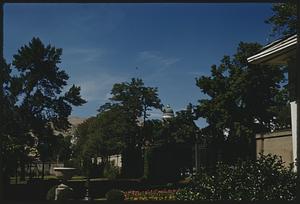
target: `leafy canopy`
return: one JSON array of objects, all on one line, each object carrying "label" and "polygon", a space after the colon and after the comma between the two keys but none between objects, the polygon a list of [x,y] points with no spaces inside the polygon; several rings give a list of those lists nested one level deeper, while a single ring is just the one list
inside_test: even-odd
[{"label": "leafy canopy", "polygon": [[144,83],[142,79],[136,78],[132,78],[130,82],[126,82],[118,83],[114,84],[111,92],[112,96],[111,101],[117,103],[135,120],[139,117],[143,117],[144,121],[148,118],[149,114],[147,114],[147,111],[151,110],[152,107],[157,109],[161,108],[161,104],[158,95],[158,89],[151,87],[145,87]]},{"label": "leafy canopy", "polygon": [[[68,116],[71,114],[72,106],[79,106],[87,102],[80,97],[80,87],[73,85],[71,87],[66,93],[62,94],[63,89],[67,84],[69,77],[65,71],[61,70],[58,66],[61,62],[62,49],[56,48],[50,45],[45,46],[39,38],[33,38],[29,44],[21,47],[16,55],[14,55],[12,63],[18,72],[18,74],[12,78],[12,89],[18,98],[18,107],[27,119],[35,124],[39,124],[42,127],[51,122],[54,129],[65,129],[69,127]],[[32,124],[31,128],[33,130],[37,127]]]},{"label": "leafy canopy", "polygon": [[24,163],[30,152],[36,149],[40,155],[40,159],[44,160],[51,157],[56,148],[55,144],[60,141],[60,138],[55,136],[54,130],[65,130],[69,127],[68,118],[72,110],[72,106],[79,106],[85,103],[85,100],[80,97],[80,87],[73,85],[64,94],[63,91],[67,85],[68,76],[65,71],[61,70],[59,66],[61,62],[62,49],[56,48],[50,44],[45,46],[39,38],[34,38],[26,45],[22,46],[14,56],[11,65],[6,64],[4,60],[1,63],[1,72],[0,83],[2,87],[0,94],[1,105],[0,114],[4,122],[0,124],[2,140],[1,147],[1,154],[8,156],[10,155],[12,159],[6,163],[6,169],[9,168],[9,162],[16,162],[16,159]]},{"label": "leafy canopy", "polygon": [[235,147],[240,147],[242,152],[248,150],[243,148],[245,145],[253,143],[254,134],[269,131],[276,126],[281,126],[285,124],[279,124],[280,120],[278,114],[275,110],[279,106],[287,106],[287,101],[282,101],[284,98],[280,101],[278,97],[282,90],[282,84],[284,81],[284,70],[278,67],[254,65],[247,65],[247,58],[257,52],[262,46],[256,43],[247,43],[241,42],[238,47],[236,53],[232,58],[228,56],[224,56],[219,66],[213,65],[211,68],[211,76],[202,76],[196,79],[196,84],[208,98],[200,100],[196,111],[198,116],[206,119],[209,125],[202,131],[206,134],[210,136],[212,140],[223,142],[225,141],[240,144]]},{"label": "leafy canopy", "polygon": [[274,14],[264,22],[272,25],[272,35],[275,36],[288,36],[296,33],[297,31],[297,1],[293,0],[287,0],[286,3],[280,3],[274,4],[272,9]]}]

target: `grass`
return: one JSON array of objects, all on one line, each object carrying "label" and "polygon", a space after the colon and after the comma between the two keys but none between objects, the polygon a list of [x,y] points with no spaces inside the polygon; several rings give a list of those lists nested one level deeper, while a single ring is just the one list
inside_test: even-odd
[{"label": "grass", "polygon": [[[26,184],[28,180],[29,182],[29,177],[27,176],[25,177],[25,181],[21,181],[19,176],[18,175],[18,179],[16,183],[16,177],[14,176],[12,177],[10,177],[10,183],[13,184],[17,184],[15,183],[22,184]],[[82,181],[80,180],[85,181],[86,179],[86,177],[85,176],[81,176],[77,175],[72,177],[71,181]],[[44,178],[44,180],[56,179],[58,178],[54,175],[45,175]],[[41,177],[35,177],[32,179],[41,179]]]},{"label": "grass", "polygon": [[104,198],[96,198],[92,200],[96,201],[106,201],[108,199]]}]

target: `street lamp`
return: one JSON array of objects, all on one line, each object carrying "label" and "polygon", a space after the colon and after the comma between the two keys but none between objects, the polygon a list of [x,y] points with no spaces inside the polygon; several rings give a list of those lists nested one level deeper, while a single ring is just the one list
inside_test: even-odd
[{"label": "street lamp", "polygon": [[39,143],[39,147],[40,159],[42,163],[42,179],[44,179],[44,175],[45,167],[44,168],[45,164],[45,161],[47,157],[48,151],[49,153],[49,148],[48,144],[42,141]]},{"label": "street lamp", "polygon": [[206,158],[207,143],[206,138],[198,133],[196,134],[195,147],[195,169],[197,174],[199,172],[201,167],[201,163],[205,162]]},{"label": "street lamp", "polygon": [[[84,199],[86,201],[88,201],[92,200],[92,199],[89,193],[90,185],[90,177],[91,171],[90,164],[87,169],[87,178],[85,186],[86,188],[86,193]],[[96,163],[96,158],[93,158],[92,156],[91,161],[92,166],[94,163],[95,161]]]}]

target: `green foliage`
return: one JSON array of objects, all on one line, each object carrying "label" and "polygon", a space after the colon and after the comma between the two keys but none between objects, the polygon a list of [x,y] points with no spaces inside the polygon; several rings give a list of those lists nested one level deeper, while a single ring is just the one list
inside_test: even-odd
[{"label": "green foliage", "polygon": [[185,110],[177,111],[175,117],[163,123],[162,129],[161,132],[161,139],[163,143],[173,143],[190,144],[190,145],[194,144],[196,137],[199,133],[199,129],[196,125],[194,121],[195,120],[197,119],[194,112],[194,107],[190,103]]},{"label": "green foliage", "polygon": [[129,145],[123,150],[122,155],[122,161],[121,176],[124,178],[138,178],[142,177],[143,173],[143,164],[142,151],[141,147],[137,146]]},{"label": "green foliage", "polygon": [[14,55],[12,63],[18,72],[19,74],[13,77],[13,82],[19,101],[20,106],[19,107],[24,114],[28,122],[34,122],[34,124],[29,123],[29,128],[33,130],[35,134],[42,135],[44,131],[49,131],[50,127],[50,121],[55,129],[64,129],[69,128],[68,117],[71,113],[72,105],[79,106],[86,102],[80,96],[80,87],[72,86],[65,94],[61,95],[62,90],[67,84],[69,77],[65,71],[61,70],[58,66],[61,62],[62,49],[56,48],[50,45],[45,46],[39,38],[33,38],[29,44],[21,47],[16,55]]},{"label": "green foliage", "polygon": [[157,119],[153,119],[145,121],[141,130],[141,135],[142,135],[146,145],[147,142],[147,145],[152,143],[157,142],[157,141],[162,139],[161,134],[161,132],[163,125],[162,121]]},{"label": "green foliage", "polygon": [[112,165],[114,164],[108,163],[107,163],[104,168],[103,175],[104,177],[109,179],[111,180],[115,179],[119,176],[120,172],[120,171],[119,167]]},{"label": "green foliage", "polygon": [[[60,192],[59,197],[58,195],[58,200],[70,200],[74,199],[74,191],[70,188],[68,188]],[[55,194],[56,188],[59,186],[57,185],[54,186],[48,191],[46,196],[46,200],[50,201],[54,201],[55,199]]]},{"label": "green foliage", "polygon": [[199,130],[194,121],[196,118],[194,112],[193,107],[190,103],[185,110],[177,112],[174,118],[162,122],[158,121],[148,121],[145,123],[147,130],[150,134],[147,138],[148,143],[144,151],[144,178],[152,180],[159,180],[174,181],[179,179],[181,172],[192,168],[192,148],[194,144],[196,136],[199,134]]},{"label": "green foliage", "polygon": [[114,84],[111,92],[112,96],[111,100],[119,103],[126,112],[128,114],[135,120],[139,117],[143,116],[144,122],[148,116],[147,111],[151,110],[151,108],[161,108],[160,100],[157,93],[157,88],[149,87],[145,87],[142,79],[136,78],[132,78],[130,82],[126,82]]},{"label": "green foliage", "polygon": [[144,154],[144,166],[143,179],[151,179],[152,175],[150,174],[152,173],[151,170],[151,162],[153,161],[153,157],[152,148],[147,147],[146,149],[145,147]]},{"label": "green foliage", "polygon": [[[18,100],[18,104],[16,104],[16,108],[20,115],[22,115],[22,122],[26,125],[26,129],[23,129],[24,133],[32,132],[37,139],[38,137],[38,144],[37,148],[44,160],[54,150],[50,148],[53,141],[53,129],[60,130],[64,130],[69,127],[68,117],[71,113],[72,105],[78,106],[83,104],[86,102],[80,96],[80,87],[73,86],[64,94],[60,94],[66,85],[69,78],[65,71],[61,70],[58,66],[61,61],[62,49],[58,49],[50,45],[45,46],[39,38],[33,38],[29,44],[23,46],[19,49],[17,54],[13,56],[13,61],[12,63],[18,74],[13,77],[12,76],[11,89]],[[47,150],[44,149],[41,144],[47,144]]]},{"label": "green foliage", "polygon": [[129,201],[173,201],[175,200],[175,196],[176,190],[149,190],[147,191],[129,191],[125,192],[125,199]]},{"label": "green foliage", "polygon": [[246,200],[250,201],[263,200],[294,200],[296,195],[296,173],[290,168],[285,167],[280,157],[268,155],[260,155],[260,158],[256,161],[240,161],[233,166],[230,166],[225,164],[219,163],[214,173],[207,173],[204,169],[197,175],[193,177],[189,187],[179,190],[176,195],[178,200]]},{"label": "green foliage", "polygon": [[157,145],[173,143],[173,144],[177,143],[186,144],[194,144],[195,139],[197,134],[199,134],[199,129],[193,121],[197,119],[194,112],[194,107],[190,103],[185,110],[178,111],[175,116],[167,121],[153,120],[149,120],[145,122],[143,129],[143,135],[148,144],[153,145]]},{"label": "green foliage", "polygon": [[279,67],[254,65],[247,65],[247,58],[257,52],[262,46],[256,43],[245,43],[241,42],[238,47],[236,53],[232,58],[228,56],[224,56],[219,66],[213,65],[211,68],[211,76],[203,76],[196,79],[196,83],[203,93],[209,96],[205,99],[199,100],[199,104],[197,108],[197,113],[198,117],[205,118],[209,125],[207,128],[203,129],[202,134],[209,136],[209,141],[220,143],[224,146],[229,145],[228,149],[232,155],[228,155],[228,158],[234,158],[238,157],[245,158],[250,157],[255,155],[254,148],[254,135],[263,132],[268,132],[276,126],[283,126],[280,122],[290,122],[286,120],[278,120],[279,116],[276,107],[284,107],[288,105],[287,98],[282,97],[279,101],[278,96],[282,90],[281,86],[284,81],[284,69]]},{"label": "green foliage", "polygon": [[147,179],[152,180],[169,182],[178,181],[180,178],[180,173],[186,169],[191,168],[193,162],[191,158],[192,154],[192,150],[191,146],[183,144],[178,143],[176,144],[166,144],[156,145],[149,147],[145,148],[144,161],[144,178]]},{"label": "green foliage", "polygon": [[[133,149],[134,145],[139,148],[146,142],[146,140],[150,139],[146,132],[147,127],[149,127],[146,120],[149,116],[148,111],[152,109],[160,109],[162,106],[159,99],[158,94],[158,89],[153,87],[146,87],[142,79],[136,78],[132,78],[130,82],[126,82],[114,84],[111,92],[112,96],[111,100],[115,106],[116,105],[124,112],[127,117],[127,123],[129,122],[133,126],[127,130],[131,130],[127,133],[129,134],[125,134],[124,141],[126,145],[126,148]],[[130,154],[124,156],[126,157],[129,156],[125,161],[130,161]],[[140,128],[137,124],[141,124],[142,121],[142,125]],[[127,168],[125,163],[123,167]],[[128,150],[129,153],[132,150]]]},{"label": "green foliage", "polygon": [[3,169],[8,172],[13,172],[18,162],[20,163],[21,171],[21,177],[25,177],[25,165],[30,159],[28,156],[31,151],[38,150],[37,156],[43,161],[50,159],[55,155],[55,144],[58,138],[55,138],[54,130],[64,130],[69,127],[68,116],[71,114],[72,106],[79,106],[86,102],[80,97],[80,87],[72,86],[64,95],[62,92],[66,85],[69,78],[65,71],[61,70],[58,66],[61,62],[62,49],[58,49],[50,45],[45,46],[39,38],[33,38],[28,44],[21,47],[13,57],[12,65],[8,65],[4,60],[1,60],[0,76],[0,83],[2,87],[0,91],[0,116],[5,122],[1,123],[0,127],[1,137],[1,154],[8,158]]},{"label": "green foliage", "polygon": [[122,171],[129,175],[136,170],[138,170],[137,165],[141,159],[141,146],[147,137],[143,129],[150,127],[149,125],[138,126],[139,120],[142,116],[144,124],[147,124],[148,112],[151,108],[160,108],[160,100],[157,93],[157,88],[146,87],[141,79],[132,78],[131,82],[126,82],[114,84],[111,92],[112,96],[109,103],[100,106],[98,115],[89,119],[79,126],[76,135],[77,143],[75,147],[75,151],[79,158],[79,160],[90,160],[91,157],[101,157],[106,158],[110,155],[122,153]]},{"label": "green foliage", "polygon": [[125,198],[124,192],[120,190],[116,189],[114,189],[110,190],[110,191],[105,194],[107,195],[105,195],[107,200],[110,201],[123,201]]},{"label": "green foliage", "polygon": [[71,138],[72,138],[71,135],[64,136],[60,134],[55,137],[56,140],[53,143],[53,148],[55,153],[54,154],[53,160],[57,159],[57,155],[59,160],[59,161],[66,162],[67,162],[70,160],[72,152],[71,145],[72,147]]},{"label": "green foliage", "polygon": [[126,120],[126,116],[120,109],[116,108],[112,108],[112,109],[104,111],[100,113],[95,117],[90,118],[78,126],[77,130],[75,134],[76,140],[76,144],[74,148],[74,151],[78,161],[83,160],[86,168],[88,168],[91,158],[101,157],[104,161],[109,155],[120,154],[124,148],[125,145],[124,138],[127,135],[131,128],[130,123]]},{"label": "green foliage", "polygon": [[51,201],[55,200],[55,191],[58,185],[53,186],[49,191],[48,191],[46,196],[46,200],[53,200]]},{"label": "green foliage", "polygon": [[6,62],[3,58],[0,65],[0,87],[1,85],[0,94],[0,116],[1,120],[0,129],[0,138],[1,136],[0,145],[0,156],[2,165],[0,170],[2,174],[4,170],[5,179],[9,184],[9,174],[14,171],[17,166],[17,161],[25,162],[29,159],[27,156],[31,148],[26,148],[34,145],[34,141],[31,135],[26,133],[27,130],[26,123],[24,123],[23,118],[16,106],[17,101],[17,97],[13,88],[12,85],[13,80],[11,75],[12,69],[11,65],[6,63]]},{"label": "green foliage", "polygon": [[274,4],[272,9],[273,11],[273,16],[272,16],[264,22],[272,25],[272,35],[275,36],[281,35],[286,36],[297,33],[297,2],[294,0],[288,0],[284,3],[280,3]]}]

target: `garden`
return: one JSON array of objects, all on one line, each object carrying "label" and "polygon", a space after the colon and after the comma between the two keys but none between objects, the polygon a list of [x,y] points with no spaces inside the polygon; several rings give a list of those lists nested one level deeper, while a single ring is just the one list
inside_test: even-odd
[{"label": "garden", "polygon": [[[208,201],[229,200],[240,201],[281,200],[290,201],[295,200],[296,194],[296,174],[293,170],[293,165],[287,167],[279,156],[272,155],[261,155],[257,161],[240,161],[233,165],[229,165],[222,163],[218,163],[216,168],[212,171],[208,171],[203,168],[199,173],[189,177],[176,183],[170,183],[164,184],[152,183],[137,179],[91,179],[88,186],[85,179],[71,179],[66,184],[72,188],[71,192],[62,194],[61,199],[82,200],[86,199],[86,189],[89,188],[89,196],[91,200],[99,201],[103,200],[148,201],[198,201],[203,200]],[[55,194],[55,190],[59,183],[58,179],[49,179],[47,182],[43,181],[39,183],[29,184],[19,184],[19,188],[10,189],[7,193],[17,194],[22,195],[19,200],[32,200],[32,195],[37,200],[54,200]]]},{"label": "garden", "polygon": [[[146,85],[142,78],[134,77],[126,81],[115,83],[111,86],[110,98],[100,104],[95,115],[85,119],[75,126],[70,123],[71,108],[81,106],[87,102],[81,95],[81,86],[68,86],[69,75],[59,67],[62,59],[62,50],[50,44],[44,44],[41,39],[34,37],[29,43],[21,47],[13,57],[11,63],[1,62],[1,73],[0,81],[2,88],[0,99],[1,104],[0,115],[6,122],[0,125],[1,141],[1,175],[3,175],[4,195],[5,200],[28,201],[78,200],[139,201],[246,201],[277,200],[292,201],[296,199],[296,180],[295,163],[287,165],[280,156],[256,152],[255,135],[284,129],[291,126],[289,90],[286,80],[286,67],[265,65],[249,65],[246,59],[262,49],[262,45],[258,43],[240,42],[232,56],[225,55],[220,61],[219,65],[212,65],[208,76],[195,77],[195,87],[207,96],[194,104],[190,103],[183,109],[176,112],[168,105],[162,103],[158,88]],[[266,21],[276,29],[283,26],[276,19],[286,19],[281,10],[295,16],[293,3],[273,5],[274,15]],[[150,118],[150,111],[161,111],[163,116],[159,119]],[[194,122],[201,118],[205,119],[208,125],[202,129]],[[291,35],[295,30],[292,23],[285,22],[289,28],[283,36]],[[73,170],[68,179],[58,173],[64,169]]]}]

